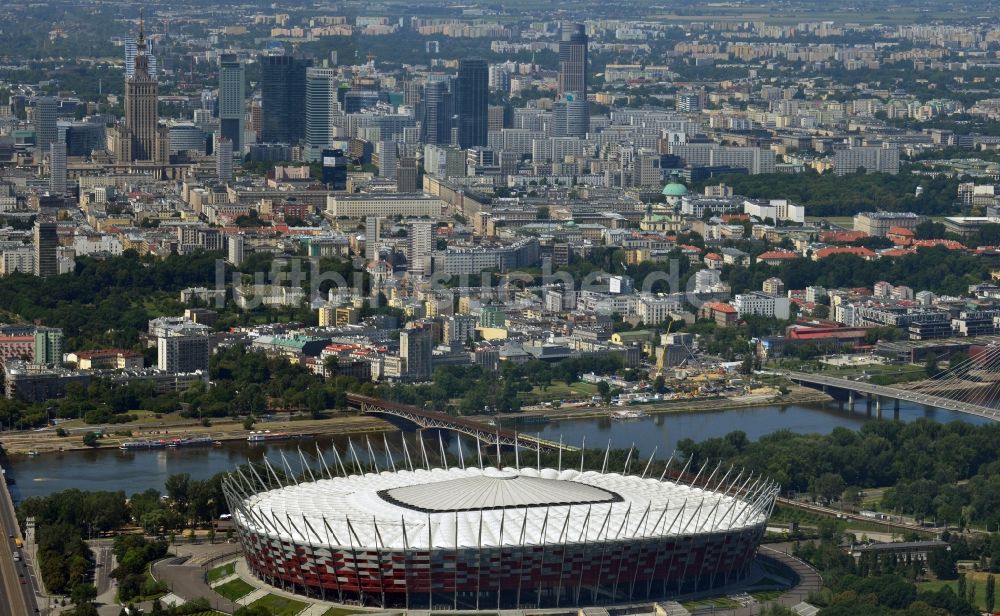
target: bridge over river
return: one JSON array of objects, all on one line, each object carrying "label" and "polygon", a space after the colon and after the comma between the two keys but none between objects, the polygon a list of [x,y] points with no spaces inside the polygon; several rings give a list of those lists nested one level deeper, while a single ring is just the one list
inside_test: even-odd
[{"label": "bridge over river", "polygon": [[425,409],[415,406],[352,393],[347,394],[348,407],[357,410],[363,414],[378,416],[417,428],[447,430],[473,437],[482,444],[509,447],[518,447],[531,450],[558,450],[575,451],[579,448],[518,432],[507,428],[490,425],[476,420]]},{"label": "bridge over river", "polygon": [[[978,387],[960,387],[958,382],[953,383],[951,377],[930,382],[929,386],[921,389],[907,389],[891,386],[873,384],[864,380],[857,380],[812,373],[788,372],[784,375],[793,382],[829,393],[836,391],[846,394],[849,405],[853,408],[859,394],[863,397],[869,409],[874,405],[878,414],[881,415],[883,400],[891,401],[898,412],[900,401],[940,408],[1000,421],[1000,410],[985,403],[996,399],[990,394],[997,385],[990,381],[982,382],[969,380],[970,371],[965,373],[964,384],[978,385]],[[958,395],[942,395],[946,392]],[[969,395],[978,391],[978,395]]]}]

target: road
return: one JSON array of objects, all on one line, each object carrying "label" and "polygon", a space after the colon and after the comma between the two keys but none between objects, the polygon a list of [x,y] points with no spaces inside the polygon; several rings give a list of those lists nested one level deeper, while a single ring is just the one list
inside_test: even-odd
[{"label": "road", "polygon": [[0,478],[0,523],[4,544],[0,551],[0,574],[3,580],[4,599],[0,604],[0,616],[27,616],[36,612],[36,606],[30,576],[23,559],[15,562],[13,555],[14,551],[21,552],[15,545],[12,535],[21,539],[21,534],[16,522],[16,516],[11,497],[6,483]]}]

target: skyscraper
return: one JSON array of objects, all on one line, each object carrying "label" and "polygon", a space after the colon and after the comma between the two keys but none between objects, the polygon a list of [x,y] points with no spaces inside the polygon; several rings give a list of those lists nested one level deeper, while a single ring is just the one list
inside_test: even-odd
[{"label": "skyscraper", "polygon": [[67,147],[65,141],[55,141],[50,144],[50,193],[54,195],[62,195],[66,194],[67,188]]},{"label": "skyscraper", "polygon": [[143,22],[140,19],[140,30],[138,40],[134,74],[126,79],[124,108],[125,112],[124,129],[119,146],[127,151],[119,151],[119,158],[128,161],[153,161],[159,158],[158,142],[159,138],[158,123],[158,85],[156,79],[150,74]]},{"label": "skyscraper", "polygon": [[[125,39],[125,63],[126,77],[133,77],[135,70],[135,59],[137,55],[138,46],[135,38],[128,35]],[[156,56],[147,49],[148,61],[148,69],[151,76],[156,77],[158,72],[157,65]]]},{"label": "skyscraper", "polygon": [[218,179],[223,182],[230,183],[233,178],[233,141],[227,137],[219,135],[216,140],[215,147],[216,167]]},{"label": "skyscraper", "polygon": [[379,177],[391,180],[397,179],[397,173],[399,168],[398,147],[397,142],[390,140],[381,140],[378,145],[378,161]]},{"label": "skyscraper", "polygon": [[324,149],[321,154],[322,162],[322,182],[331,190],[343,191],[347,189],[348,160],[342,149]]},{"label": "skyscraper", "polygon": [[306,88],[305,92],[306,118],[305,132],[306,158],[310,161],[318,160],[324,150],[332,144],[335,134],[334,122],[336,117],[341,115],[341,108],[337,98],[339,83],[336,69],[322,68],[307,68],[306,73]]},{"label": "skyscraper", "polygon": [[584,137],[589,129],[589,109],[586,100],[581,100],[578,93],[567,93],[559,100],[553,104],[554,137]]},{"label": "skyscraper", "polygon": [[306,97],[306,69],[311,66],[311,61],[285,55],[277,56],[268,55],[261,57],[261,86],[262,100],[261,141],[271,143],[296,143],[305,137]]},{"label": "skyscraper", "polygon": [[220,134],[231,141],[233,152],[242,154],[244,143],[245,119],[245,70],[243,64],[235,54],[223,54],[220,59],[219,90],[218,102],[219,106]]},{"label": "skyscraper", "polygon": [[447,145],[451,143],[452,106],[452,96],[446,81],[440,80],[426,82],[423,89],[422,118],[423,142],[431,144],[442,144]]},{"label": "skyscraper", "polygon": [[58,101],[55,97],[42,96],[36,99],[34,113],[35,144],[40,157],[49,152],[49,145],[58,140],[58,128],[57,123]]},{"label": "skyscraper", "polygon": [[57,255],[58,241],[57,224],[53,222],[38,222],[34,226],[35,274],[40,277],[54,276],[58,274],[58,264]]},{"label": "skyscraper", "polygon": [[559,43],[559,94],[573,92],[581,94],[585,100],[587,91],[588,39],[583,24],[563,24],[561,41]]},{"label": "skyscraper", "polygon": [[477,146],[486,146],[488,142],[488,123],[489,69],[487,61],[480,58],[464,58],[459,61],[458,77],[456,84],[456,107],[458,123],[458,138],[459,146],[464,149]]},{"label": "skyscraper", "polygon": [[404,193],[410,193],[419,191],[418,180],[418,172],[417,161],[415,157],[407,156],[399,159],[396,175],[397,192]]}]

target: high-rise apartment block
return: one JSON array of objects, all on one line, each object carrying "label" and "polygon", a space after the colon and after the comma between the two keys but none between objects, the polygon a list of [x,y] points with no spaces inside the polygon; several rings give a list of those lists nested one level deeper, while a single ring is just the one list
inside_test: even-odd
[{"label": "high-rise apartment block", "polygon": [[407,256],[409,273],[416,275],[425,275],[430,273],[430,257],[434,247],[434,221],[421,219],[410,221],[408,239],[409,243]]},{"label": "high-rise apartment block", "polygon": [[41,327],[37,327],[33,335],[33,354],[32,363],[42,365],[60,365],[63,360],[64,338],[63,331],[57,328]]},{"label": "high-rise apartment block", "polygon": [[404,329],[400,334],[400,350],[399,355],[401,359],[405,360],[405,373],[408,378],[419,380],[425,380],[431,377],[432,371],[433,332],[430,328]]}]

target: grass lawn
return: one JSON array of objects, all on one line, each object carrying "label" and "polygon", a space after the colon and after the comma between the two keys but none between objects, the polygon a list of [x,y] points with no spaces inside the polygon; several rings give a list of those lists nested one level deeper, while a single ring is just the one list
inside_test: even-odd
[{"label": "grass lawn", "polygon": [[774,591],[766,591],[754,592],[750,595],[759,602],[765,602],[772,601],[778,598],[783,595],[785,591],[776,590]]},{"label": "grass lawn", "polygon": [[696,601],[681,603],[688,611],[693,612],[703,609],[710,608],[733,609],[741,607],[738,602],[723,596],[724,597],[716,597],[708,598]]},{"label": "grass lawn", "polygon": [[848,229],[853,229],[853,216],[838,216],[820,217],[806,216],[811,221],[824,220],[832,224]]},{"label": "grass lawn", "polygon": [[[976,608],[981,611],[985,611],[985,601],[987,578],[989,574],[982,572],[970,572],[966,574],[966,583],[968,588],[975,584],[975,599],[974,603]],[[957,580],[937,580],[917,583],[917,592],[927,590],[934,591],[946,586],[957,592]]]},{"label": "grass lawn", "polygon": [[235,573],[235,562],[231,562],[212,569],[208,571],[206,577],[208,582],[212,583],[224,578]]},{"label": "grass lawn", "polygon": [[347,608],[341,608],[335,607],[329,609],[325,612],[324,612],[323,616],[348,616],[359,613],[357,609]]},{"label": "grass lawn", "polygon": [[559,399],[582,399],[589,400],[592,396],[598,394],[597,386],[594,384],[579,382],[568,384],[559,381],[555,381],[544,390],[540,387],[534,387],[532,391],[520,394],[521,399],[529,404],[534,403]]},{"label": "grass lawn", "polygon": [[234,601],[254,591],[254,587],[241,579],[237,578],[219,586],[214,589],[217,593],[230,600]]},{"label": "grass lawn", "polygon": [[262,607],[267,609],[269,613],[275,616],[293,616],[303,611],[308,607],[307,603],[302,602],[276,595],[271,594],[265,596],[250,604],[248,607]]}]

